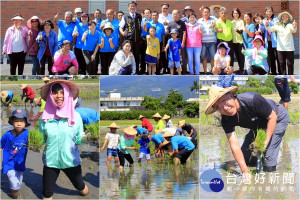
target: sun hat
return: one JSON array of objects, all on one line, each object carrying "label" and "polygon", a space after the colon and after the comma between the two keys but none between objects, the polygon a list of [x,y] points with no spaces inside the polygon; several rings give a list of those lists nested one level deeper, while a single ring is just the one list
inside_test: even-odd
[{"label": "sun hat", "polygon": [[185,125],[185,120],[182,120],[178,122],[178,127],[183,127],[181,126]]},{"label": "sun hat", "polygon": [[153,114],[153,118],[162,118],[160,114],[157,112],[154,116]]},{"label": "sun hat", "polygon": [[224,7],[220,5],[212,5],[210,6],[209,7],[211,15],[212,14],[216,14],[214,12],[214,8],[218,7],[219,8]]},{"label": "sun hat", "polygon": [[217,53],[219,54],[220,53],[219,50],[221,45],[224,45],[227,50],[226,49],[226,54],[227,56],[230,50],[230,46],[229,48],[228,43],[224,42],[222,42],[218,44],[217,49]]},{"label": "sun hat", "polygon": [[32,124],[29,121],[27,112],[26,111],[21,109],[18,109],[13,111],[11,117],[10,115],[8,123],[12,125],[13,125],[13,117],[23,119],[21,118],[26,118],[25,121],[25,127],[29,126]]},{"label": "sun hat", "polygon": [[79,90],[78,86],[74,83],[68,80],[65,80],[59,79],[57,80],[51,81],[40,88],[41,89],[40,94],[41,94],[41,98],[46,101],[47,97],[48,94],[51,87],[56,83],[62,83],[66,85],[70,90],[72,94],[73,98],[74,101],[79,95]]},{"label": "sun hat", "polygon": [[165,133],[161,136],[164,137],[170,137],[174,136],[174,133],[168,132],[170,131],[165,131]]},{"label": "sun hat", "polygon": [[172,29],[170,33],[171,34],[176,34],[174,33],[178,34],[178,30],[176,29]]},{"label": "sun hat", "polygon": [[36,105],[40,102],[41,98],[42,97],[36,97],[38,98],[34,98],[34,101]]},{"label": "sun hat", "polygon": [[172,118],[171,117],[165,114],[162,118],[164,120]]},{"label": "sun hat", "polygon": [[41,79],[45,82],[49,81],[51,80],[47,77],[45,77]]},{"label": "sun hat", "polygon": [[262,42],[262,46],[264,46],[264,42],[262,36],[258,34],[257,34],[253,40],[252,42],[254,47],[256,47],[255,39],[256,41],[256,39],[260,39]]},{"label": "sun hat", "polygon": [[289,17],[289,21],[292,22],[293,21],[293,17],[292,16],[289,12],[285,11],[283,12],[278,15],[278,18],[281,22],[281,18],[283,14],[287,14]]},{"label": "sun hat", "polygon": [[217,109],[212,107],[218,100],[219,99],[223,96],[229,92],[233,94],[238,90],[238,87],[236,86],[229,87],[227,88],[223,88],[215,86],[211,86],[209,90],[209,104],[208,102],[205,112],[206,116],[207,115],[214,113]]},{"label": "sun hat", "polygon": [[23,89],[27,87],[29,85],[25,84],[21,84],[21,88],[19,89]]},{"label": "sun hat", "polygon": [[16,15],[12,18],[10,19],[13,20],[24,20],[24,17],[23,19],[21,15]]},{"label": "sun hat", "polygon": [[103,31],[105,31],[105,29],[111,29],[113,33],[114,31],[111,23],[105,23],[105,27],[104,25]]},{"label": "sun hat", "polygon": [[110,125],[106,127],[109,128],[113,128],[117,129],[121,128],[117,126],[115,122],[114,122]]},{"label": "sun hat", "polygon": [[43,22],[43,21],[36,16],[32,16],[28,21],[27,19],[27,26],[30,30],[31,28],[31,21],[36,19],[37,20],[38,20],[41,25]]},{"label": "sun hat", "polygon": [[88,17],[88,14],[87,13],[83,13],[82,12],[81,17],[86,16]]},{"label": "sun hat", "polygon": [[135,130],[132,126],[128,126],[130,127],[127,127],[123,129],[124,133],[126,133],[128,135],[136,135],[137,134],[137,130]]},{"label": "sun hat", "polygon": [[145,116],[141,115],[140,114],[139,119],[144,118],[144,117]]},{"label": "sun hat", "polygon": [[75,14],[78,13],[82,13],[83,12],[81,8],[75,8],[75,12],[74,10]]},{"label": "sun hat", "polygon": [[191,10],[193,12],[195,11],[190,7],[192,6],[186,6],[183,10],[184,13],[186,10]]},{"label": "sun hat", "polygon": [[6,98],[8,96],[8,92],[4,90],[2,91],[1,92],[1,98]]}]

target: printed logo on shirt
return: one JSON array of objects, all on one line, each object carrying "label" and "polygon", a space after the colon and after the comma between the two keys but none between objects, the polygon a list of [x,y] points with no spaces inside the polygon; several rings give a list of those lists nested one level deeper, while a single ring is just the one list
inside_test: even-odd
[{"label": "printed logo on shirt", "polygon": [[66,65],[70,63],[71,62],[67,59],[64,61],[64,65],[65,63]]}]

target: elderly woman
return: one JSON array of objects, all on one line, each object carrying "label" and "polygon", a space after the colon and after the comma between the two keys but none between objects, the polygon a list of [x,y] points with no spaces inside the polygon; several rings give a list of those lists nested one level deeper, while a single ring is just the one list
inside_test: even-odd
[{"label": "elderly woman", "polygon": [[43,162],[44,166],[43,171],[43,199],[52,199],[53,193],[54,193],[55,183],[61,170],[63,171],[70,180],[75,188],[83,195],[88,194],[88,188],[83,180],[80,163],[81,163],[80,153],[78,147],[79,144],[83,144],[88,140],[84,133],[82,120],[79,113],[74,110],[74,105],[73,100],[77,98],[79,93],[78,86],[70,81],[64,80],[56,80],[44,85],[41,89],[41,98],[47,102],[39,126],[39,131],[44,137],[44,142],[46,145],[43,155]]},{"label": "elderly woman", "polygon": [[122,49],[119,50],[115,55],[109,69],[109,75],[132,75],[136,73],[136,65],[133,53],[131,51],[131,43],[129,40],[125,40],[122,44]]},{"label": "elderly woman", "polygon": [[37,55],[39,61],[41,66],[40,71],[40,75],[45,75],[45,66],[47,60],[48,62],[48,70],[49,74],[53,74],[52,72],[52,68],[54,56],[55,53],[58,49],[58,41],[56,32],[50,29],[54,29],[54,26],[51,20],[47,20],[42,24],[41,29],[42,27],[42,33],[41,31],[36,39],[36,40],[39,45],[40,48]]},{"label": "elderly woman", "polygon": [[23,20],[24,20],[20,14],[16,14],[12,19],[14,25],[8,28],[5,35],[2,54],[5,55],[7,54],[10,60],[10,74],[12,75],[16,75],[16,70],[18,66],[18,75],[23,75],[26,52],[28,51],[27,41],[26,39],[28,35],[28,29],[26,26],[22,25],[21,24]]},{"label": "elderly woman", "polygon": [[27,26],[29,29],[28,33],[29,51],[29,56],[31,57],[33,64],[32,71],[32,75],[39,75],[40,69],[39,61],[37,57],[37,55],[39,50],[39,46],[36,42],[36,39],[38,35],[41,30],[41,18],[40,20],[37,16],[33,16],[32,18],[27,21]]},{"label": "elderly woman", "polygon": [[[278,15],[279,21],[280,22],[274,25],[275,26],[270,27],[268,21],[265,21],[265,27],[266,25],[268,31],[275,32],[277,32],[277,50],[280,70],[283,75],[287,74],[292,75],[293,75],[294,65],[294,53],[295,49],[294,44],[293,33],[296,33],[297,29],[297,24],[295,20],[293,20],[293,18],[286,10]],[[288,69],[287,71],[286,69],[286,64]]]},{"label": "elderly woman", "polygon": [[52,72],[57,74],[59,75],[68,74],[72,75],[76,75],[78,71],[78,63],[75,55],[70,49],[71,44],[70,43],[68,40],[65,40],[62,45],[62,48],[57,51],[56,52],[54,56],[54,64],[52,68]]}]

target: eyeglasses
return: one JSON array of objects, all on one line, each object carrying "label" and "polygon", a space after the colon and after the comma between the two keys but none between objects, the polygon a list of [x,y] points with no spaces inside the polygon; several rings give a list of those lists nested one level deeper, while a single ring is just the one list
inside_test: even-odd
[{"label": "eyeglasses", "polygon": [[232,100],[232,97],[228,97],[230,98],[225,99],[224,98],[222,102],[220,102],[219,106],[215,106],[214,104],[213,108],[219,110],[220,112],[226,107],[224,106],[229,107],[229,103],[228,102],[231,98]]},{"label": "eyeglasses", "polygon": [[169,8],[164,8],[162,9],[167,10]]},{"label": "eyeglasses", "polygon": [[31,23],[37,22],[39,21],[31,21]]}]

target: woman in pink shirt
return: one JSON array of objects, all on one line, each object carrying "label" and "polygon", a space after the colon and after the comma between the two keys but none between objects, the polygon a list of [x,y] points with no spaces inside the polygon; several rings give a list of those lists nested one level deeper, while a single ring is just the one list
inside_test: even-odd
[{"label": "woman in pink shirt", "polygon": [[[190,22],[186,23],[187,35],[186,46],[188,57],[188,63],[190,74],[191,75],[199,75],[201,60],[200,62],[200,57],[202,46],[201,38],[201,34],[203,34],[203,29],[202,29],[200,24],[197,24],[197,19],[195,13],[191,13],[188,18],[189,21]],[[193,64],[194,58],[195,60],[195,74]]]},{"label": "woman in pink shirt", "polygon": [[41,25],[42,21],[37,16],[36,16],[31,17],[27,22],[27,26],[29,29],[28,33],[29,51],[29,55],[31,58],[33,62],[32,73],[32,75],[39,75],[40,69],[39,61],[37,57],[37,56],[39,49],[39,44],[36,43],[36,39],[38,35],[38,34],[41,30]]},{"label": "woman in pink shirt", "polygon": [[56,52],[54,56],[54,64],[52,67],[52,72],[59,75],[67,74],[72,75],[76,75],[78,71],[78,63],[75,55],[70,49],[71,44],[70,43],[68,40],[64,40],[62,46],[62,48],[57,51]]},{"label": "woman in pink shirt", "polygon": [[16,75],[16,70],[18,66],[18,75],[23,75],[24,67],[26,52],[28,51],[27,40],[28,33],[28,29],[26,26],[22,25],[21,24],[23,20],[24,20],[20,14],[17,14],[12,18],[14,25],[8,28],[6,32],[4,41],[2,54],[4,55],[7,54],[9,58],[10,62],[10,74],[12,75]]}]

